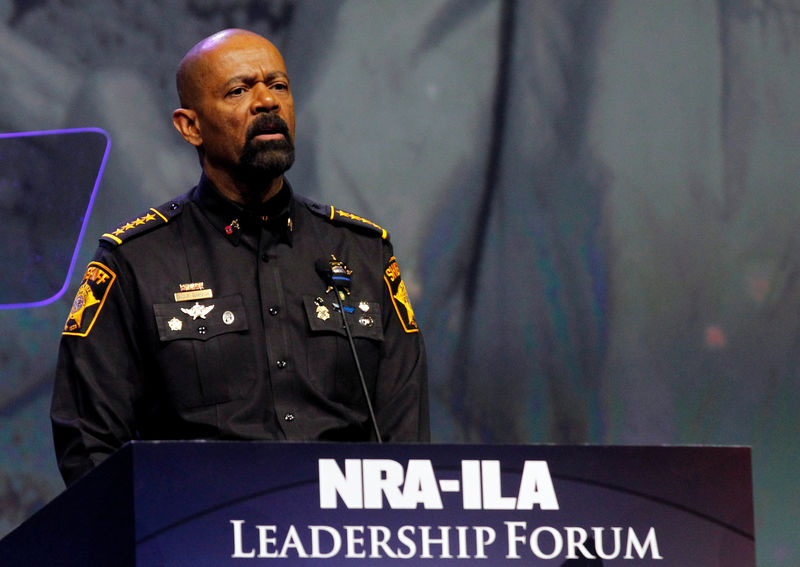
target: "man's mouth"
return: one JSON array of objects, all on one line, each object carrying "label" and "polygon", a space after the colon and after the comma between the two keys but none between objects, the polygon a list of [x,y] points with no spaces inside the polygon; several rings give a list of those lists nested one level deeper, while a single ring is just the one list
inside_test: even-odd
[{"label": "man's mouth", "polygon": [[288,128],[283,120],[277,116],[270,117],[266,114],[265,117],[256,122],[251,125],[248,138],[251,140],[266,141],[284,139],[288,139]]},{"label": "man's mouth", "polygon": [[258,134],[252,138],[253,140],[264,141],[281,139],[285,138],[285,134],[278,132],[264,132]]}]

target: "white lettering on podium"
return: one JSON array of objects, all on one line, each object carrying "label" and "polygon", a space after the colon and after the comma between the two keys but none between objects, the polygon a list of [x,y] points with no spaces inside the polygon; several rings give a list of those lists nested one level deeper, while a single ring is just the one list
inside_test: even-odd
[{"label": "white lettering on podium", "polygon": [[255,556],[255,551],[245,552],[243,550],[242,535],[242,525],[244,524],[244,520],[230,520],[233,527],[234,553],[232,554],[232,558],[251,558]]},{"label": "white lettering on podium", "polygon": [[503,495],[503,472],[499,460],[466,460],[461,462],[461,478],[438,480],[430,460],[409,460],[406,466],[392,459],[345,459],[343,471],[335,459],[320,459],[318,463],[320,509],[336,509],[340,502],[346,509],[382,509],[385,505],[392,509],[443,509],[443,503],[440,490],[443,485],[448,492],[461,490],[464,510],[531,510],[537,506],[543,510],[559,510],[559,505],[547,463],[543,461],[525,461],[516,495]]},{"label": "white lettering on podium", "polygon": [[[311,532],[312,547],[312,557],[317,558],[330,558],[340,553],[342,541],[340,533],[335,529],[329,526],[319,525],[312,525],[308,527]],[[330,548],[324,552],[320,539],[320,532],[325,532],[330,536],[331,540]]]},{"label": "white lettering on podium", "polygon": [[[487,559],[498,535],[493,527],[476,525],[404,525],[397,527],[378,525],[262,525],[247,527],[244,520],[232,520],[234,550],[231,557],[235,559],[329,559],[333,558],[356,559]],[[633,527],[596,527],[586,528],[575,526],[558,527],[545,525],[529,526],[526,521],[505,521],[506,531],[505,559],[529,557],[546,560],[559,559],[598,559],[607,560],[624,559],[659,560],[664,559],[660,552],[655,529],[650,526],[644,538],[639,537]],[[594,543],[593,547],[588,544],[590,537]]]},{"label": "white lettering on podium", "polygon": [[648,548],[651,548],[651,556],[655,559],[663,559],[659,552],[655,529],[651,527],[642,545],[631,528],[629,531],[625,559],[633,559],[632,548],[636,548],[639,558],[644,558]]},{"label": "white lettering on podium", "polygon": [[496,541],[496,530],[487,526],[421,526],[404,525],[394,530],[387,526],[377,525],[345,525],[338,527],[321,525],[295,526],[253,525],[258,536],[258,553],[254,547],[245,546],[245,520],[230,520],[233,529],[234,551],[231,557],[235,559],[276,559],[299,558],[328,559],[339,556],[349,559],[378,559],[385,558],[398,559],[429,558],[488,559],[487,549]]},{"label": "white lettering on podium", "polygon": [[[507,559],[520,559],[519,546],[528,546],[535,557],[542,559],[552,559],[563,554],[566,559],[592,559],[599,558],[609,560],[618,558],[621,550],[621,536],[624,528],[618,527],[609,528],[613,539],[613,550],[609,554],[605,535],[606,527],[591,527],[595,548],[594,552],[585,546],[590,534],[582,527],[564,527],[563,530],[566,534],[566,540],[559,530],[551,526],[539,526],[527,534],[527,521],[506,521],[507,533]],[[663,559],[659,551],[655,529],[651,526],[642,544],[633,528],[629,527],[627,531],[627,544],[624,559],[634,559],[632,551],[635,549],[639,559],[643,559],[649,554],[650,559]]]},{"label": "white lettering on podium", "polygon": [[[486,516],[497,519],[497,511],[505,512],[505,543],[495,527],[481,525],[416,525],[361,525],[358,518],[375,517],[374,513],[341,513],[339,525],[298,525],[280,523],[248,526],[243,518],[230,520],[232,529],[233,559],[343,559],[368,561],[383,558],[404,560],[427,559],[489,559],[495,542],[500,539],[494,555],[508,559],[532,558],[545,560],[602,559],[662,559],[654,526],[638,533],[634,527],[601,527],[555,526],[540,523],[546,514],[518,514],[519,511],[560,509],[547,461],[524,461],[522,468],[505,466],[498,460],[462,460],[459,468],[439,471],[445,478],[439,479],[430,459],[413,459],[403,462],[391,459],[345,459],[341,464],[334,459],[318,459],[320,509],[378,510],[384,508],[400,510],[442,510],[445,504],[460,506],[471,513],[453,517],[479,518],[473,511],[493,511]],[[408,515],[387,513],[387,518],[402,517],[426,518],[425,512]],[[532,527],[519,517],[538,519]],[[456,493],[443,500],[442,493]],[[441,513],[426,516],[441,518]]]}]

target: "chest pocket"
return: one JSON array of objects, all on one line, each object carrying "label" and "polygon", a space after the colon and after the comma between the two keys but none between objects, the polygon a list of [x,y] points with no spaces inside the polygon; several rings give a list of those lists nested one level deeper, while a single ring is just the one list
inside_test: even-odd
[{"label": "chest pocket", "polygon": [[[365,338],[379,341],[383,341],[383,334],[380,304],[374,302],[360,301],[351,305],[345,304],[345,314],[351,334],[355,338]],[[332,333],[346,336],[339,305],[332,300],[305,295],[303,298],[307,319],[312,332]]]},{"label": "chest pocket", "polygon": [[165,386],[177,407],[189,408],[221,403],[245,397],[256,374],[254,358],[248,354],[252,348],[248,331],[248,324],[242,296],[234,295],[192,302],[177,302],[153,305],[161,346],[159,350],[160,367],[164,370]]},{"label": "chest pocket", "polygon": [[[308,374],[314,387],[322,392],[331,400],[351,406],[363,407],[365,403],[359,377],[343,324],[341,311],[334,296],[317,297],[305,295],[302,300],[310,333],[309,346]],[[383,330],[380,303],[349,299],[345,304],[345,314],[358,354],[361,367],[370,392],[374,392],[383,340]]]}]

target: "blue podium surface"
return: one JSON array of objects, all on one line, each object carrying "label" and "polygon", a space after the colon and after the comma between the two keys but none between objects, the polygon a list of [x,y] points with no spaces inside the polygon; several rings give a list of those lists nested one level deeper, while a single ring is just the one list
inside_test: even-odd
[{"label": "blue podium surface", "polygon": [[737,447],[678,447],[461,445],[230,442],[136,442],[128,444],[0,542],[0,562],[4,567],[56,565],[60,567],[249,566],[271,565],[364,566],[399,565],[630,565],[755,567],[755,552],[750,449]]}]

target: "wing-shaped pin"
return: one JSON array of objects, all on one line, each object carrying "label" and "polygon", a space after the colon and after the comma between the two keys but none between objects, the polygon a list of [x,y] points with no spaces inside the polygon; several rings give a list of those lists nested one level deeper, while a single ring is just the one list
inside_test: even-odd
[{"label": "wing-shaped pin", "polygon": [[190,308],[181,308],[181,311],[190,316],[195,320],[199,318],[206,319],[206,315],[208,315],[214,307],[214,305],[209,305],[207,306],[201,305],[197,302]]}]

